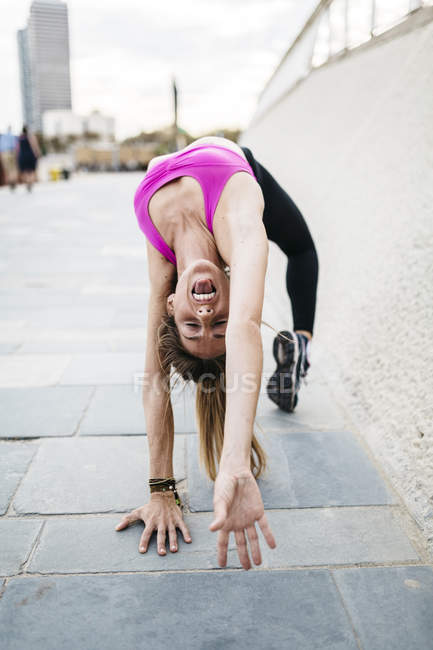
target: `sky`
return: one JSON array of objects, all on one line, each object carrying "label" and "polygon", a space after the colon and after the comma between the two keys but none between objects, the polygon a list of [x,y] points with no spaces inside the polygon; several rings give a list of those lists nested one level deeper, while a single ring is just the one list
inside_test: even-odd
[{"label": "sky", "polygon": [[[308,14],[313,0],[152,0],[68,0],[70,40],[72,99],[74,113],[85,114],[96,109],[115,118],[117,138],[123,138],[166,126],[173,121],[171,89],[172,75],[176,78],[179,94],[178,124],[196,137],[217,128],[246,128],[254,112],[259,94]],[[25,26],[31,2],[27,0],[0,0],[0,82],[2,100],[0,104],[0,132],[10,124],[17,130],[22,121],[16,31]]]}]

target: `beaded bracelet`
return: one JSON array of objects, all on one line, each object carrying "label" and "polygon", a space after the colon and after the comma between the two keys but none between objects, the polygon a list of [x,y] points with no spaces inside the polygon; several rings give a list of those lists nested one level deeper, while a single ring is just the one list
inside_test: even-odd
[{"label": "beaded bracelet", "polygon": [[181,501],[179,497],[178,493],[176,489],[176,482],[173,476],[168,478],[155,478],[149,479],[150,493],[158,492],[162,492],[171,491],[174,495],[176,504],[180,507],[182,507]]}]

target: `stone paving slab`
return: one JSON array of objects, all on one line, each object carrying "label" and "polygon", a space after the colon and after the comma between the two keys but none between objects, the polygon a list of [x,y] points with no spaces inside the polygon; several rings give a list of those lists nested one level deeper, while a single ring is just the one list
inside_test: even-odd
[{"label": "stone paving slab", "polygon": [[[127,571],[166,571],[206,569],[218,569],[216,547],[218,536],[207,529],[211,521],[210,515],[194,515],[186,514],[184,518],[190,532],[193,541],[189,543],[184,542],[181,531],[177,529],[178,553],[169,552],[168,539],[166,545],[167,555],[162,557],[157,554],[156,533],[153,534],[147,553],[140,553],[138,549],[140,539],[144,529],[144,522],[139,522],[121,531],[116,531],[115,527],[122,518],[122,514],[107,516],[72,518],[73,517],[51,519],[47,520],[37,549],[27,570],[31,573],[97,573]],[[240,568],[234,537],[229,545],[228,568]]]},{"label": "stone paving slab", "polygon": [[94,308],[98,306],[105,308],[111,307],[115,310],[124,309],[136,309],[138,304],[146,304],[142,297],[146,295],[146,292],[138,293],[136,287],[135,294],[125,293],[125,287],[116,288],[116,286],[94,285],[87,285],[80,290],[54,290],[50,288],[34,288],[30,287],[16,288],[0,288],[0,299],[3,309],[24,309],[23,304],[28,311],[44,308],[78,307]]},{"label": "stone paving slab", "polygon": [[147,315],[146,311],[148,298],[147,299],[148,287],[143,290],[139,287],[135,287],[135,291],[130,290],[124,285],[119,286],[107,285],[94,285],[85,287],[78,293],[76,293],[76,304],[83,308],[100,306],[105,309],[109,307],[114,310],[115,314],[123,311],[130,312],[136,312],[140,311],[147,320]]},{"label": "stone paving slab", "polygon": [[[19,324],[5,328],[0,328],[0,337],[9,343],[15,343],[20,345],[26,342],[33,343],[41,343],[49,342],[66,344],[70,342],[74,344],[107,343],[110,350],[115,348],[116,344],[121,343],[135,344],[131,350],[144,359],[145,338],[141,329],[127,329],[95,328],[91,329],[81,328],[51,328],[47,327],[38,329],[28,328]],[[36,354],[20,355],[14,354],[13,357],[27,356],[38,361],[43,357],[54,356],[63,356],[51,354],[37,353]],[[68,363],[72,360],[72,354],[67,353]],[[87,348],[86,353],[91,353]],[[25,385],[31,385],[28,381]]]},{"label": "stone paving slab", "polygon": [[[80,435],[112,435],[145,434],[147,430],[140,389],[134,390],[133,386],[119,385],[121,386],[103,386],[97,387],[95,394],[80,427]],[[196,431],[194,402],[189,393],[184,396],[177,392],[173,396],[172,402],[175,428],[175,433],[188,433]]]},{"label": "stone paving slab", "polygon": [[19,355],[24,354],[63,354],[102,353],[110,351],[110,346],[107,342],[63,341],[58,341],[54,342],[50,341],[36,341],[34,342],[25,342],[19,346],[16,353]]},{"label": "stone paving slab", "polygon": [[0,301],[4,309],[9,308],[22,308],[25,303],[27,309],[39,308],[43,305],[48,305],[53,307],[70,306],[79,294],[62,290],[55,290],[44,288],[33,288],[29,287],[21,288],[8,288],[0,288]]},{"label": "stone paving slab", "polygon": [[[117,310],[110,323],[111,327],[142,327],[144,332],[146,331],[147,315],[143,308],[139,309],[126,309]],[[141,301],[137,300],[136,302],[138,307],[140,305]]]},{"label": "stone paving slab", "polygon": [[7,355],[11,354],[16,350],[18,349],[18,344],[14,343],[0,343],[0,355]]},{"label": "stone paving slab", "polygon": [[[265,479],[259,479],[259,484],[265,508],[296,507],[296,499],[289,469],[287,458],[283,451],[278,436],[271,436],[266,438],[259,436],[258,437],[268,455],[268,467]],[[188,496],[189,507],[192,512],[213,511],[213,482],[206,476],[204,468],[199,464],[199,443],[197,435],[187,436]]]},{"label": "stone paving slab", "polygon": [[392,508],[386,507],[342,507],[338,508],[328,508],[278,511],[269,509],[266,514],[277,543],[276,549],[270,549],[263,540],[261,546],[263,558],[263,566],[269,568],[284,568],[292,566],[338,565],[364,563],[378,563],[412,561],[419,561],[419,557],[395,516]]},{"label": "stone paving slab", "polygon": [[118,340],[109,342],[109,351],[117,353],[130,353],[132,352],[140,355],[144,355],[145,343],[146,337],[141,336],[140,330],[136,330],[136,340]]},{"label": "stone paving slab", "polygon": [[4,514],[7,510],[11,499],[18,485],[25,473],[38,447],[38,443],[4,442],[0,442],[0,514]]},{"label": "stone paving slab", "polygon": [[37,273],[30,271],[28,272],[8,272],[0,276],[0,288],[12,289],[16,289],[20,290],[28,288],[33,288],[57,291],[66,291],[79,289],[90,284],[102,284],[106,279],[106,275],[101,271],[90,272],[58,273],[41,272]]},{"label": "stone paving slab", "polygon": [[108,343],[110,352],[133,352],[136,354],[143,355],[144,353],[146,337],[141,335],[141,330],[134,330],[135,334],[135,340],[113,340]]},{"label": "stone paving slab", "polygon": [[223,648],[280,650],[285,647],[300,650],[354,650],[358,647],[335,585],[328,571],[242,572],[237,571],[133,575],[47,577],[23,579],[11,578],[0,603],[0,626],[6,630],[4,650],[20,650],[31,647],[35,650],[57,650],[61,648],[90,648],[94,650],[109,650],[147,646],[159,650],[173,644],[182,649],[197,650]]},{"label": "stone paving slab", "polygon": [[70,361],[70,356],[65,354],[59,355],[10,355],[0,356],[0,388],[17,387],[30,387],[43,386],[56,384],[59,380]]},{"label": "stone paving slab", "polygon": [[[13,508],[19,514],[39,513],[44,514],[85,513],[123,511],[128,511],[145,503],[149,500],[148,482],[148,454],[147,437],[125,437],[44,439],[40,443],[39,449],[28,472],[20,485],[13,502]],[[184,454],[184,436],[175,436],[174,469],[177,480],[185,479]]]},{"label": "stone paving slab", "polygon": [[353,434],[348,432],[326,433],[317,432],[308,434],[299,433],[281,437],[281,443],[289,460],[289,464],[298,504],[312,506],[375,505],[396,503],[396,499],[388,489],[364,450]]},{"label": "stone paving slab", "polygon": [[[298,508],[331,506],[378,505],[395,503],[395,497],[390,493],[366,454],[352,434],[344,432],[293,433],[265,436],[257,435],[267,454],[269,466],[263,477],[258,480],[265,508]],[[189,504],[191,511],[212,511],[213,485],[199,465],[198,456],[198,436],[188,436],[187,447]]]},{"label": "stone paving slab", "polygon": [[144,352],[134,354],[126,353],[85,354],[74,356],[66,369],[63,373],[60,382],[61,385],[75,385],[124,384],[134,385],[134,377],[142,375],[144,367]]},{"label": "stone paving slab", "polygon": [[2,518],[0,521],[0,575],[5,576],[16,575],[20,570],[21,565],[26,561],[28,557],[43,523],[42,520],[32,519],[25,519]]},{"label": "stone paving slab", "polygon": [[31,326],[36,328],[47,327],[64,327],[71,328],[75,327],[80,328],[84,327],[92,329],[94,328],[109,327],[114,315],[114,309],[110,307],[96,306],[89,306],[83,307],[79,306],[69,307],[62,306],[57,308],[47,308],[35,310],[28,313],[28,319]]},{"label": "stone paving slab", "polygon": [[104,279],[104,283],[110,285],[110,284],[127,287],[135,287],[136,291],[139,288],[145,290],[148,283],[146,276],[146,268],[144,264],[140,264],[129,270],[123,267],[119,268],[112,272],[107,274]]},{"label": "stone paving slab", "polygon": [[[70,257],[60,256],[52,252],[48,255],[35,255],[26,257],[26,266],[31,269],[33,277],[48,275],[59,275],[64,276],[68,274],[100,272],[110,272],[114,266],[112,260],[102,258],[79,256],[75,257],[71,251]],[[23,267],[23,261],[21,257],[17,255],[15,259],[10,260],[6,271],[11,274],[20,273]]]},{"label": "stone paving slab", "polygon": [[91,304],[100,302],[105,303],[108,301],[117,307],[128,304],[136,306],[138,302],[145,305],[146,298],[149,294],[149,283],[139,285],[135,284],[131,285],[125,284],[120,284],[116,282],[108,283],[96,283],[86,284],[81,288],[80,295],[81,299],[87,299]]},{"label": "stone paving slab", "polygon": [[415,649],[430,650],[433,646],[433,570],[431,566],[404,566],[402,567],[391,567],[355,568],[335,570],[333,573],[362,646],[366,650],[382,650],[386,649],[401,650]]},{"label": "stone paving slab", "polygon": [[[80,431],[82,435],[87,435],[135,433],[146,433],[146,425],[143,419],[141,403],[133,398],[134,392],[134,385],[124,385],[98,386],[91,405],[83,421]],[[256,421],[261,425],[265,433],[282,433],[303,430],[305,426],[298,423],[303,419],[291,414],[285,413],[276,407],[267,398],[258,404]],[[195,404],[194,391],[188,389],[186,396],[173,394],[172,401],[175,419],[175,430],[181,433],[189,433],[198,431],[195,419]],[[137,350],[137,354],[131,356],[135,358],[143,353],[137,343],[126,344],[122,347]],[[115,409],[115,404],[122,404],[121,408]],[[272,413],[269,417],[261,414]],[[342,424],[343,420],[340,418],[338,423]],[[334,421],[331,416],[330,421]]]},{"label": "stone paving slab", "polygon": [[0,429],[0,437],[7,438],[19,438],[53,436],[69,436],[74,433],[93,392],[94,387],[67,387],[52,386],[48,387],[0,389],[0,410],[2,414]]},{"label": "stone paving slab", "polygon": [[0,315],[0,325],[2,328],[6,326],[12,322],[21,322],[27,324],[29,323],[29,310],[25,308],[21,307],[22,308],[7,308],[9,309],[2,308]]},{"label": "stone paving slab", "polygon": [[[47,519],[38,547],[26,571],[40,573],[98,573],[122,571],[162,571],[218,569],[216,552],[217,534],[210,532],[208,527],[212,518],[211,514],[186,514],[185,519],[193,540],[191,544],[186,544],[178,530],[179,552],[170,553],[167,545],[167,556],[161,558],[156,551],[156,534],[154,534],[147,554],[138,553],[138,544],[145,525],[140,522],[122,531],[113,530],[123,515],[73,518],[69,517]],[[260,568],[272,568],[408,561],[418,561],[418,556],[389,509],[342,508],[322,510],[307,509],[302,511],[267,511],[267,517],[277,542],[277,549],[268,549],[258,526],[263,562]],[[227,568],[239,568],[240,564],[233,535],[231,534]]]},{"label": "stone paving slab", "polygon": [[286,413],[280,409],[270,400],[265,391],[265,382],[263,383],[257,407],[257,423],[267,432],[286,433],[292,431],[309,431],[344,430],[347,426],[347,421],[335,402],[326,385],[316,378],[300,389],[298,405],[293,413]]}]

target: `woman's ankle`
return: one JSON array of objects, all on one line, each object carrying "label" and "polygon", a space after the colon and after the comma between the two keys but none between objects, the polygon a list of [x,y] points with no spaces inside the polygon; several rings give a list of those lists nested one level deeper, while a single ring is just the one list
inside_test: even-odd
[{"label": "woman's ankle", "polygon": [[295,330],[295,333],[304,335],[310,342],[312,340],[312,336],[311,332],[310,332],[306,330]]}]

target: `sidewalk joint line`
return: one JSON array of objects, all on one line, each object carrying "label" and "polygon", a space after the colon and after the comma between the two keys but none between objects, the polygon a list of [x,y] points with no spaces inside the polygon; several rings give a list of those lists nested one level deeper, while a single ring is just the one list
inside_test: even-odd
[{"label": "sidewalk joint line", "polygon": [[[211,568],[148,569],[109,571],[55,572],[31,572],[27,571],[7,576],[9,578],[60,577],[87,576],[132,575],[155,575],[187,573],[187,574],[228,572],[232,571],[239,572],[245,571],[241,566],[237,567],[220,567],[216,566]],[[385,563],[375,563],[369,562],[361,563],[326,565],[303,565],[272,567],[261,565],[252,567],[250,571],[274,573],[277,572],[328,571],[327,572],[351,569],[360,569],[379,568],[381,569],[418,566],[433,568],[431,564],[413,561],[400,561]],[[192,555],[196,554],[201,555],[207,552],[202,550],[200,551],[191,552]],[[232,554],[236,553],[236,549],[231,549]]]},{"label": "sidewalk joint line", "polygon": [[355,640],[358,646],[359,650],[362,650],[362,645],[350,613],[347,605],[335,579],[334,573],[332,569],[329,572],[332,581],[335,587],[339,598],[343,608],[351,627]]},{"label": "sidewalk joint line", "polygon": [[27,557],[20,565],[20,569],[19,573],[27,573],[26,570],[36,551],[36,550],[40,543],[42,533],[46,525],[46,521],[43,521],[39,529],[35,539],[32,547]]},{"label": "sidewalk joint line", "polygon": [[95,385],[90,393],[90,395],[86,405],[85,406],[80,417],[79,418],[75,428],[71,436],[68,437],[79,437],[79,430],[81,426],[83,420],[93,400],[94,396],[95,395],[97,386]]}]

